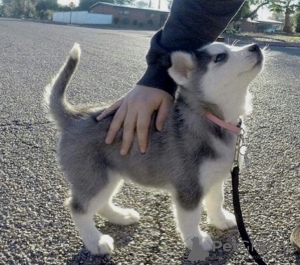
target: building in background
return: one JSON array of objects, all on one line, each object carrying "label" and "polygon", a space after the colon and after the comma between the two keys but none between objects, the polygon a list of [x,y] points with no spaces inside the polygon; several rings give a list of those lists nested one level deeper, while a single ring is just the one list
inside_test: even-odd
[{"label": "building in background", "polygon": [[163,11],[155,9],[144,8],[140,8],[128,6],[107,3],[99,2],[90,7],[89,12],[95,14],[112,15],[113,19],[113,24],[123,26],[131,26],[145,28],[157,29],[163,26],[168,16],[169,12],[167,11]]},{"label": "building in background", "polygon": [[112,15],[97,14],[93,14],[86,11],[73,11],[69,12],[54,12],[53,14],[52,21],[58,23],[74,24],[87,25],[110,25],[114,22],[113,21]]},{"label": "building in background", "polygon": [[270,33],[281,32],[283,27],[283,22],[272,20],[267,19],[263,20],[251,20],[250,19],[242,21],[240,28],[242,32],[263,32]]},{"label": "building in background", "polygon": [[243,20],[240,25],[240,30],[243,32],[259,32],[259,26],[258,28],[259,22],[254,20],[248,19],[247,20]]}]

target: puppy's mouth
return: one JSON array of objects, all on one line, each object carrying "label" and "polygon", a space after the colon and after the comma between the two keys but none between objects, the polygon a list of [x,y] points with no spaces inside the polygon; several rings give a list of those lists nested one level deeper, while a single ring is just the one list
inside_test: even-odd
[{"label": "puppy's mouth", "polygon": [[262,57],[258,58],[256,63],[254,64],[253,68],[260,67],[262,66],[263,62],[263,57],[261,56]]},{"label": "puppy's mouth", "polygon": [[258,61],[254,64],[253,68],[259,68],[257,67],[261,68],[263,65],[264,58],[262,54],[259,54],[257,60]]},{"label": "puppy's mouth", "polygon": [[252,60],[253,60],[251,64],[250,66],[249,64],[249,68],[246,69],[239,74],[245,74],[245,73],[261,71],[261,70],[263,67],[264,57],[262,53],[260,52],[261,53],[257,53],[255,62],[252,58]]},{"label": "puppy's mouth", "polygon": [[262,52],[260,48],[256,45],[252,46],[255,48],[250,47],[252,48],[248,49],[252,52],[255,52],[257,58],[256,58],[257,60],[253,67],[251,68],[261,67],[263,63],[264,57]]}]

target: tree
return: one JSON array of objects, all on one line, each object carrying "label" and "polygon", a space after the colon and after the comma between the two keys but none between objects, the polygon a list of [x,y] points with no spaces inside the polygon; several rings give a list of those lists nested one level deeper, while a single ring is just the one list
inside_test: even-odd
[{"label": "tree", "polygon": [[295,26],[296,24],[295,31],[298,33],[300,33],[300,12],[296,13],[294,20],[295,18]]},{"label": "tree", "polygon": [[57,0],[42,0],[38,1],[35,7],[37,13],[41,20],[50,20],[52,16],[53,12],[59,10],[59,6],[57,2]]},{"label": "tree", "polygon": [[1,12],[3,16],[8,17],[24,17],[29,15],[27,14],[32,14],[35,12],[35,8],[30,0],[2,0]]},{"label": "tree", "polygon": [[37,13],[40,17],[41,16],[40,14],[48,10],[50,10],[46,13],[47,17],[50,17],[51,13],[50,11],[53,11],[58,9],[57,0],[2,0],[2,4],[0,9],[0,13],[2,16],[9,17],[16,17],[18,18],[23,17],[32,18],[36,16]]},{"label": "tree", "polygon": [[287,33],[292,33],[293,31],[293,23],[291,18],[291,14],[293,14],[296,10],[298,8],[298,4],[294,4],[294,1],[292,0],[273,0],[271,4],[270,5],[270,10],[276,13],[283,13],[285,18],[284,17],[284,22],[283,31]]},{"label": "tree", "polygon": [[264,6],[267,6],[274,1],[277,1],[275,0],[250,0],[246,2],[249,2],[249,4],[254,5],[257,7],[249,13],[250,14],[247,14],[245,18],[251,18],[257,16],[257,14],[258,10]]},{"label": "tree", "polygon": [[117,4],[124,5],[134,5],[135,1],[136,0],[115,0],[116,5]]},{"label": "tree", "polygon": [[284,14],[280,13],[276,13],[274,11],[270,17],[268,17],[268,19],[278,21],[284,22]]},{"label": "tree", "polygon": [[35,18],[36,16],[36,9],[34,3],[31,1],[29,1],[27,0],[27,6],[25,16],[28,18]]},{"label": "tree", "polygon": [[42,0],[37,3],[35,7],[38,12],[48,10],[52,10],[54,11],[58,9],[58,5],[57,0]]},{"label": "tree", "polygon": [[[59,3],[58,8],[58,10],[56,11],[63,12],[70,12],[72,9],[67,5],[60,5]],[[78,10],[78,6],[77,8],[74,8]]]},{"label": "tree", "polygon": [[240,21],[244,19],[248,18],[248,14],[251,12],[250,7],[250,5],[248,1],[245,1],[243,5],[236,15],[233,19],[234,23],[236,21]]},{"label": "tree", "polygon": [[144,1],[138,1],[137,3],[136,1],[136,6],[140,8],[144,8],[148,7],[148,3]]},{"label": "tree", "polygon": [[[245,1],[243,5],[236,15],[233,19],[233,21],[238,21],[245,20],[249,18],[253,19],[257,18],[257,14],[258,10],[264,6],[270,5],[269,4],[273,1],[271,0],[247,0],[249,1]],[[256,7],[252,10],[251,11],[251,6],[255,6]]]},{"label": "tree", "polygon": [[79,3],[79,5],[77,9],[77,10],[81,10],[88,11],[91,6],[99,2],[99,0],[81,0]]},{"label": "tree", "polygon": [[173,0],[167,0],[168,6],[169,11],[170,10],[173,3]]}]

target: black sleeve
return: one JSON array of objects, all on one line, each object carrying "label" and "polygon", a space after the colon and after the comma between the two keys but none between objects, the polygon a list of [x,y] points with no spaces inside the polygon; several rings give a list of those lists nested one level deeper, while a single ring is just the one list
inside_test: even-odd
[{"label": "black sleeve", "polygon": [[151,40],[151,45],[146,58],[148,67],[143,77],[139,80],[137,84],[162,89],[174,96],[176,89],[176,85],[170,77],[167,72],[168,65],[164,59],[170,52],[178,50],[187,51],[194,51],[202,46],[214,41],[225,28],[244,2],[244,0],[174,0],[169,17],[165,24],[165,26],[154,35]]}]

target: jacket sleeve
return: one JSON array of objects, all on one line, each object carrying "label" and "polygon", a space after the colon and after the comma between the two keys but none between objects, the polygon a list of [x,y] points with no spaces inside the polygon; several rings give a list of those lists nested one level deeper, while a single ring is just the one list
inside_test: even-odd
[{"label": "jacket sleeve", "polygon": [[146,72],[137,84],[162,89],[174,96],[176,89],[176,85],[172,79],[168,75],[167,70],[170,65],[165,61],[170,52],[178,50],[187,51],[194,51],[202,46],[215,41],[218,36],[223,31],[242,5],[245,0],[174,0],[170,14],[163,28],[154,35],[151,40],[151,45],[146,58],[148,66]]}]

